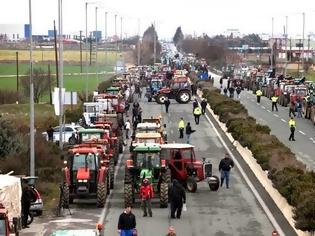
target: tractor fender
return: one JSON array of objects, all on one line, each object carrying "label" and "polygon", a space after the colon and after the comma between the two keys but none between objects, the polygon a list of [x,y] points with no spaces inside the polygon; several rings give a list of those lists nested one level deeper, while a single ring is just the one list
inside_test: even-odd
[{"label": "tractor fender", "polygon": [[97,183],[101,183],[105,181],[107,174],[107,169],[105,167],[101,167],[98,172]]},{"label": "tractor fender", "polygon": [[62,169],[63,173],[63,180],[65,184],[66,182],[69,186],[71,185],[70,178],[70,171],[68,167],[66,167]]}]

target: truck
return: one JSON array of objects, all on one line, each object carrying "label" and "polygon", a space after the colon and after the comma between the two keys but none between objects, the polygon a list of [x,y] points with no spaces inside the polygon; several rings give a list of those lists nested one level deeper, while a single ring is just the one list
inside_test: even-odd
[{"label": "truck", "polygon": [[19,230],[21,229],[21,200],[22,194],[21,179],[17,177],[8,175],[0,175],[0,236],[18,235]]}]

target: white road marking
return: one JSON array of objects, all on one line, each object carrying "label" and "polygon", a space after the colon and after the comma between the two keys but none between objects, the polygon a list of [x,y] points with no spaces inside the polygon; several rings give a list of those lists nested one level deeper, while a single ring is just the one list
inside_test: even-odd
[{"label": "white road marking", "polygon": [[282,117],[281,120],[282,121],[285,123],[286,123],[286,119],[285,121]]},{"label": "white road marking", "polygon": [[49,222],[52,223],[81,223],[90,222],[93,220],[91,219],[84,219],[68,218],[64,218],[66,219],[57,220],[53,220]]},{"label": "white road marking", "polygon": [[305,133],[299,130],[300,133],[304,135],[307,135]]},{"label": "white road marking", "polygon": [[278,117],[280,116],[276,114],[272,114],[276,117]]},{"label": "white road marking", "polygon": [[262,107],[261,105],[262,109],[266,109],[263,105]]},{"label": "white road marking", "polygon": [[266,111],[270,113],[272,111],[268,110]]},{"label": "white road marking", "polygon": [[235,164],[239,170],[245,181],[251,190],[264,211],[269,219],[271,223],[278,232],[280,235],[284,235],[284,233],[281,228],[280,226],[270,211],[266,204],[257,191],[241,166],[233,154],[228,147],[226,143],[219,132],[218,131],[211,120],[210,119],[206,113],[205,116],[208,121],[214,130],[224,147],[232,158]]}]

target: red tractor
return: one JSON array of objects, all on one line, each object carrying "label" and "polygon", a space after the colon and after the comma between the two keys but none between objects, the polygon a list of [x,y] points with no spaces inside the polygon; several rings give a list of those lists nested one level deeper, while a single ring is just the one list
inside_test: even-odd
[{"label": "red tractor", "polygon": [[212,174],[212,164],[203,160],[204,161],[197,160],[194,151],[194,146],[187,144],[172,143],[170,144],[165,144],[161,145],[161,158],[166,161],[171,172],[171,178],[176,179],[182,183],[186,187],[189,192],[196,192],[197,188],[197,183],[206,179],[208,183],[209,187],[211,191],[217,191],[219,187],[219,178]]},{"label": "red tractor", "polygon": [[179,103],[188,103],[191,99],[192,94],[191,89],[191,82],[189,78],[187,77],[178,77],[172,80],[171,79],[169,86],[161,88],[157,92],[154,96],[155,99],[158,104],[164,104],[164,102],[166,98],[170,99],[174,99]]},{"label": "red tractor", "polygon": [[106,167],[108,164],[103,152],[100,148],[94,147],[86,147],[86,144],[83,144],[83,146],[77,145],[73,148],[69,150],[68,160],[65,162],[65,166],[63,169],[62,201],[62,205],[64,208],[68,208],[70,203],[72,203],[74,199],[83,198],[96,198],[96,203],[97,207],[104,207],[106,199],[107,194],[109,193],[108,188],[109,171]]}]

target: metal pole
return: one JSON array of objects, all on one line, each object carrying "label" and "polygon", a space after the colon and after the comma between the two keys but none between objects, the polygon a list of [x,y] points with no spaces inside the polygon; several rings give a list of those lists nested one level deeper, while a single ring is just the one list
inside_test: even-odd
[{"label": "metal pole", "polygon": [[85,41],[86,53],[86,73],[85,90],[86,90],[85,93],[86,93],[85,96],[85,100],[88,101],[88,74],[89,70],[88,61],[88,34],[87,17],[87,10],[88,2],[86,2],[85,9],[85,18],[86,30],[85,39],[86,43]]},{"label": "metal pole", "polygon": [[105,42],[104,46],[105,50],[105,69],[108,64],[108,54],[106,46],[107,46],[107,14],[109,13],[105,12]]},{"label": "metal pole", "polygon": [[57,86],[59,89],[59,74],[58,59],[57,44],[57,35],[56,30],[55,19],[54,21],[54,40],[55,54],[55,58],[56,74],[56,78]]},{"label": "metal pole", "polygon": [[96,66],[96,71],[97,87],[99,83],[98,72],[98,57],[97,59],[98,53],[98,40],[97,29],[98,31],[97,26],[97,11],[98,7],[95,7],[95,32],[96,30],[95,35],[95,46],[96,50],[95,48],[96,54],[95,62]]},{"label": "metal pole", "polygon": [[35,143],[34,137],[35,133],[34,124],[34,93],[33,74],[33,64],[32,59],[33,61],[32,48],[32,4],[31,0],[29,0],[29,23],[30,51],[30,176],[35,176],[35,147],[34,143]]},{"label": "metal pole", "polygon": [[80,31],[80,71],[82,77],[83,68],[82,63],[82,31]]},{"label": "metal pole", "polygon": [[62,0],[59,0],[58,3],[58,14],[59,20],[58,24],[59,32],[59,81],[59,108],[59,128],[60,126],[59,133],[59,147],[61,151],[63,148],[63,95],[62,91],[63,87],[63,30],[62,23],[63,25],[62,18]]},{"label": "metal pole", "polygon": [[140,52],[141,48],[140,50],[141,45],[140,38],[140,19],[138,19],[138,38],[139,36],[138,43],[138,50],[137,55],[138,53],[138,59],[137,57],[138,61],[137,59],[138,63],[138,67],[140,64]]},{"label": "metal pole", "polygon": [[302,77],[304,77],[304,56],[305,58],[304,51],[304,41],[305,35],[304,37],[305,29],[305,14],[304,12],[302,13],[303,17],[303,25],[302,40],[302,47],[303,45],[302,50]]},{"label": "metal pole", "polygon": [[16,79],[16,87],[17,91],[16,104],[19,104],[19,65],[18,50],[16,53],[16,76],[17,74]]},{"label": "metal pole", "polygon": [[48,74],[49,88],[49,97],[50,101],[49,99],[50,103],[49,103],[51,106],[52,102],[52,98],[51,83],[51,73],[50,64],[48,64]]},{"label": "metal pole", "polygon": [[273,60],[274,54],[273,56],[274,52],[273,48],[274,44],[273,40],[274,34],[274,17],[272,17],[272,29],[271,44],[271,69],[273,69]]},{"label": "metal pole", "polygon": [[115,14],[115,32],[116,42],[116,46],[115,61],[115,72],[117,75],[117,58],[118,54],[117,56],[118,51],[118,47],[117,32],[117,14]]},{"label": "metal pole", "polygon": [[156,34],[155,25],[155,21],[154,23],[154,65],[156,62]]},{"label": "metal pole", "polygon": [[285,35],[285,62],[286,60],[285,65],[284,76],[286,76],[287,72],[288,57],[287,56],[288,52],[287,54],[287,48],[288,32],[288,16],[284,17],[286,18]]}]

